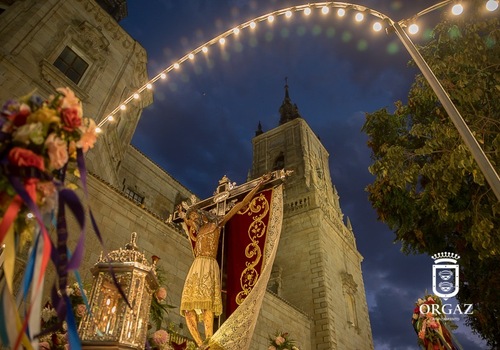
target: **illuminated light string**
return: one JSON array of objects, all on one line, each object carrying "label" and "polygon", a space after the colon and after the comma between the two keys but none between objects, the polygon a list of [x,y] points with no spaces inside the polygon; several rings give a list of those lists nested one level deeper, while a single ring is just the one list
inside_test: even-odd
[{"label": "illuminated light string", "polygon": [[[226,44],[226,38],[232,35],[238,35],[245,28],[256,29],[257,23],[265,21],[271,24],[280,16],[291,18],[294,12],[301,12],[306,16],[310,16],[313,9],[319,9],[323,15],[330,13],[330,9],[337,9],[335,12],[338,17],[343,17],[349,12],[355,12],[354,19],[357,23],[364,21],[368,14],[378,19],[373,23],[372,28],[375,32],[379,32],[385,28],[392,27],[395,23],[391,18],[380,12],[364,6],[349,3],[339,2],[317,2],[285,8],[268,13],[245,22],[224,32],[201,45],[189,52],[174,63],[166,68],[139,88],[115,108],[102,120],[98,123],[96,131],[102,133],[102,127],[108,122],[114,121],[118,112],[126,110],[126,107],[131,101],[140,99],[140,95],[143,91],[153,89],[153,84],[160,80],[165,80],[171,71],[179,69],[182,63],[188,60],[193,60],[198,53],[207,54],[210,46],[217,44],[222,45]],[[401,20],[397,22],[401,27],[405,27],[410,34],[416,34],[419,30],[416,20],[420,17],[428,13],[453,3],[452,14],[459,15],[463,13],[464,9],[461,3],[454,0],[446,0],[435,4],[421,11],[414,16],[408,19]],[[485,7],[489,11],[495,11],[499,8],[498,0],[488,0]]]}]

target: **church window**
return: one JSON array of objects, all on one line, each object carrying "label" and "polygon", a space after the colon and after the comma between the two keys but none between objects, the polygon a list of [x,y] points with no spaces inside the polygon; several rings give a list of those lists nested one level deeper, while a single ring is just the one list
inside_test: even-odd
[{"label": "church window", "polygon": [[125,188],[124,192],[126,196],[127,196],[134,201],[139,204],[142,204],[144,201],[144,196],[142,196],[137,193],[131,189],[129,188]]},{"label": "church window", "polygon": [[285,163],[284,155],[283,152],[280,152],[280,153],[276,159],[275,160],[273,166],[273,171],[275,170],[279,170],[284,169]]},{"label": "church window", "polygon": [[85,72],[90,65],[73,50],[67,46],[66,46],[61,53],[57,59],[55,60],[54,65],[56,67],[71,80],[76,84],[78,84]]},{"label": "church window", "polygon": [[357,327],[358,325],[357,323],[356,306],[354,295],[350,294],[346,294],[346,300],[348,312],[348,321],[349,325],[353,327]]},{"label": "church window", "polygon": [[356,309],[356,300],[355,296],[357,292],[357,285],[354,280],[352,274],[345,272],[341,273],[341,274],[344,299],[346,307],[346,311],[347,323],[359,333],[358,321]]}]

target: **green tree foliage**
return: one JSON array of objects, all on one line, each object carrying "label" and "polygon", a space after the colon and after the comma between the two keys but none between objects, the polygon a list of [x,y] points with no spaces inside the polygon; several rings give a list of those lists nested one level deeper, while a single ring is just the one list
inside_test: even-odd
[{"label": "green tree foliage", "polygon": [[[363,129],[368,135],[373,161],[369,171],[376,176],[374,182],[367,187],[369,198],[381,221],[385,222],[396,233],[396,241],[401,242],[404,253],[422,253],[433,254],[444,250],[459,253],[461,270],[459,302],[474,304],[474,313],[467,321],[471,327],[487,340],[492,349],[500,346],[500,264],[500,204],[441,104],[423,76],[417,75],[409,93],[407,105],[397,101],[394,113],[384,108],[368,115]],[[496,170],[500,171],[500,31],[498,15],[486,13],[483,1],[467,1],[467,14],[461,17],[445,18],[435,28],[433,37],[420,51],[439,80],[448,93]]]}]

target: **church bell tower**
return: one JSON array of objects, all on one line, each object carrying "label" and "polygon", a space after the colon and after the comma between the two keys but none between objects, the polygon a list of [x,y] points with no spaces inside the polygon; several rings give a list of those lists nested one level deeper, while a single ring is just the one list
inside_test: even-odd
[{"label": "church bell tower", "polygon": [[323,349],[364,350],[373,349],[373,343],[361,267],[362,257],[357,249],[353,230],[349,219],[344,217],[340,206],[338,193],[331,180],[329,168],[329,155],[319,139],[299,113],[298,108],[289,97],[288,84],[286,84],[284,100],[279,110],[280,114],[279,126],[264,133],[260,124],[253,141],[253,160],[251,177],[255,178],[265,173],[278,169],[294,170],[292,176],[286,180],[283,227],[277,255],[274,265],[273,279],[268,288],[282,298],[311,317],[311,349]]}]

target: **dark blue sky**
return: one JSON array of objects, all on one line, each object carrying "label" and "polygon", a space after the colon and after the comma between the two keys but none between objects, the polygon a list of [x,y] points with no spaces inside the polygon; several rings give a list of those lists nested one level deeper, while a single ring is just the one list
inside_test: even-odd
[{"label": "dark blue sky", "polygon": [[[278,110],[284,96],[284,78],[288,77],[290,96],[304,118],[318,135],[329,152],[332,181],[339,191],[343,213],[351,219],[359,250],[364,257],[363,271],[374,341],[376,350],[417,349],[417,339],[410,322],[414,301],[432,287],[432,259],[427,256],[406,256],[400,252],[400,246],[393,243],[394,234],[378,221],[363,189],[373,180],[367,169],[371,162],[365,136],[361,131],[365,114],[384,107],[391,108],[397,99],[405,100],[416,71],[406,66],[410,58],[394,34],[374,33],[369,22],[355,23],[350,13],[340,20],[332,10],[326,17],[318,9],[307,18],[301,13],[295,13],[290,20],[281,15],[274,23],[260,22],[255,30],[245,29],[237,37],[231,36],[222,48],[218,44],[211,47],[208,54],[200,54],[154,85],[154,103],[144,111],[132,143],[187,187],[201,197],[210,196],[224,174],[238,183],[244,182],[252,160],[251,140],[260,120],[265,131],[277,127],[279,119]],[[266,0],[253,1],[243,0],[128,0],[128,18],[120,22],[126,31],[147,50],[149,76],[153,77],[192,50],[223,32],[243,22],[278,9],[307,3],[302,1]],[[383,12],[395,20],[407,18],[436,2],[430,1],[369,0],[354,2]],[[485,347],[473,343],[469,330],[463,325],[455,332],[464,349],[481,349]],[[430,29],[432,16],[422,17],[422,24]],[[421,34],[416,42],[424,43]],[[442,14],[450,9],[435,11]]]}]

